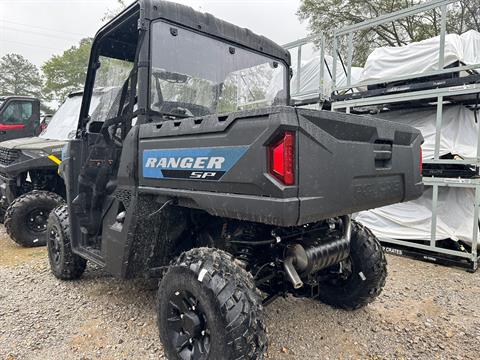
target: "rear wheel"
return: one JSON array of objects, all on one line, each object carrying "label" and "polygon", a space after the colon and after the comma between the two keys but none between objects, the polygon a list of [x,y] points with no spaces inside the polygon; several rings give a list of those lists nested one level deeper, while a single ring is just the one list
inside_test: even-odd
[{"label": "rear wheel", "polygon": [[71,280],[80,278],[84,272],[86,268],[87,261],[72,252],[70,237],[70,229],[68,215],[68,206],[65,204],[54,209],[50,214],[47,228],[48,236],[47,247],[50,266],[53,273],[57,278],[64,280]]},{"label": "rear wheel", "polygon": [[319,300],[332,306],[349,310],[358,309],[372,302],[381,292],[386,280],[387,272],[387,262],[382,248],[378,240],[369,229],[356,222],[352,221],[352,229],[350,249],[350,256],[341,265],[336,275],[325,280],[319,282]]},{"label": "rear wheel", "polygon": [[194,360],[211,359],[263,359],[267,344],[261,301],[250,274],[236,264],[230,255],[220,250],[204,248],[197,248],[182,254],[170,268],[161,281],[157,299],[158,325],[161,339],[168,359],[190,359]]},{"label": "rear wheel", "polygon": [[39,191],[35,190],[20,196],[12,202],[6,211],[4,222],[5,228],[10,237],[18,244],[26,247],[45,246],[47,239],[47,222],[50,211],[64,202],[63,198],[57,194],[46,191]]}]

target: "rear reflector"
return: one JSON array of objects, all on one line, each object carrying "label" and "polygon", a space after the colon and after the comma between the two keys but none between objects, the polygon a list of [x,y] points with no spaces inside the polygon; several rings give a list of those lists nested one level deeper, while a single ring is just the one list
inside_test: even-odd
[{"label": "rear reflector", "polygon": [[293,185],[295,180],[294,176],[295,136],[293,132],[286,131],[282,134],[281,138],[276,141],[271,145],[269,147],[270,169],[270,173],[284,184],[287,185]]}]

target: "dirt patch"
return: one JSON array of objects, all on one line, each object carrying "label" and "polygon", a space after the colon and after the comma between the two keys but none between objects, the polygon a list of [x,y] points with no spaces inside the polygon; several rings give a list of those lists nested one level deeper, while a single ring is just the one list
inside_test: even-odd
[{"label": "dirt patch", "polygon": [[435,303],[433,298],[429,298],[418,301],[407,299],[400,302],[397,306],[405,310],[399,312],[397,307],[393,308],[389,306],[375,306],[378,311],[378,317],[385,318],[388,323],[394,324],[407,322],[412,323],[418,322],[420,318],[424,316],[432,318],[437,317],[441,314],[441,307]]},{"label": "dirt patch", "polygon": [[[290,360],[317,359],[463,359],[477,359],[480,352],[480,301],[479,290],[480,273],[470,274],[460,270],[389,256],[389,276],[383,293],[374,303],[358,311],[350,312],[335,309],[313,300],[289,297],[275,301],[265,309],[269,339],[268,359]],[[95,267],[89,266],[81,281],[61,282],[50,274],[45,249],[21,249],[3,236],[4,232],[0,226],[0,360],[41,359],[57,360],[72,359],[164,359],[162,347],[158,339],[154,301],[156,290],[151,282],[117,280]]]},{"label": "dirt patch", "polygon": [[46,255],[46,247],[28,248],[22,247],[18,245],[8,237],[5,230],[3,226],[0,226],[0,266],[6,266],[13,267],[35,259],[44,258]]}]

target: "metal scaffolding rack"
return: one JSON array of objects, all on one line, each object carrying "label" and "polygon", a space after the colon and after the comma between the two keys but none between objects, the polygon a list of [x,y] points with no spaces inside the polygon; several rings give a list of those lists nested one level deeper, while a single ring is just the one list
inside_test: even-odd
[{"label": "metal scaffolding rack", "polygon": [[331,98],[324,93],[325,66],[320,66],[319,73],[319,79],[318,88],[311,91],[301,91],[302,83],[301,84],[302,69],[303,51],[305,47],[314,45],[317,41],[319,44],[319,48],[315,56],[317,56],[321,65],[325,62],[325,38],[322,36],[309,36],[283,45],[284,48],[290,52],[295,59],[294,64],[296,79],[291,85],[290,92],[292,105],[298,106],[316,104],[322,104]]},{"label": "metal scaffolding rack", "polygon": [[[477,170],[476,175],[480,166],[480,133],[478,134],[476,158],[459,160],[441,159],[439,155],[444,103],[465,95],[480,94],[480,84],[478,79],[468,81],[468,75],[464,78],[465,82],[451,86],[439,87],[432,82],[432,86],[425,86],[420,89],[413,88],[408,91],[388,92],[378,95],[373,92],[362,92],[344,96],[346,91],[355,87],[389,83],[393,82],[418,80],[419,75],[403,76],[375,81],[363,82],[359,84],[352,84],[351,78],[354,43],[354,34],[359,31],[364,31],[414,15],[428,11],[439,10],[441,15],[439,57],[439,66],[437,70],[421,74],[421,77],[446,75],[460,72],[480,70],[480,64],[444,68],[444,57],[447,13],[449,5],[458,2],[458,0],[433,0],[412,7],[339,29],[334,31],[332,37],[333,41],[332,94],[320,94],[316,99],[327,100],[332,111],[344,111],[349,113],[354,109],[366,107],[415,102],[435,104],[436,108],[436,130],[434,160],[424,160],[424,164],[462,164],[475,166]],[[432,262],[463,267],[470,271],[476,271],[480,257],[477,252],[479,229],[478,225],[480,201],[480,178],[447,178],[430,176],[423,178],[424,184],[433,188],[431,230],[430,241],[422,242],[416,242],[386,238],[380,239],[385,250],[394,254],[408,256]],[[438,246],[436,241],[437,223],[438,193],[440,187],[452,187],[473,189],[475,195],[472,242],[470,249],[463,248],[454,250]],[[341,37],[346,37],[347,45],[345,67],[347,82],[346,86],[336,86],[337,70],[337,62],[342,61],[339,50],[339,44]],[[302,46],[313,38],[306,38],[293,43],[287,44],[286,48],[290,50],[296,48],[300,60]],[[320,57],[324,60],[325,52],[325,41],[322,35],[320,43]],[[321,68],[319,91],[321,92],[324,77],[322,65]],[[300,89],[300,83],[292,85],[293,94]],[[297,60],[297,74],[301,71],[300,67],[301,61]],[[478,103],[474,110],[478,111]],[[298,82],[301,77],[297,76]]]}]

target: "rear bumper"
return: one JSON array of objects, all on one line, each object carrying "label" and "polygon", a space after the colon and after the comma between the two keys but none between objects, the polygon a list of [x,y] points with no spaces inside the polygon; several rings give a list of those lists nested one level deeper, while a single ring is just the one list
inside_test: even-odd
[{"label": "rear bumper", "polygon": [[[294,226],[298,224],[299,216],[299,207],[301,200],[296,197],[292,198],[276,198],[260,196],[254,196],[225,193],[218,193],[203,191],[194,191],[177,189],[146,187],[140,187],[139,192],[145,194],[149,194],[161,196],[165,196],[165,201],[173,197],[177,199],[178,205],[207,211],[211,215],[222,217],[231,217],[243,220],[279,226]],[[217,204],[222,204],[221,208]],[[234,208],[234,214],[231,213]]]},{"label": "rear bumper", "polygon": [[[278,226],[296,226],[314,222],[324,219],[351,214],[375,206],[370,199],[369,205],[361,200],[355,202],[350,199],[347,205],[340,201],[335,204],[330,197],[311,197],[277,198],[258,196],[251,196],[227,193],[219,193],[162,188],[146,187],[139,187],[139,193],[155,195],[165,197],[164,201],[174,198],[178,201],[179,206],[204,210],[214,216],[235,218],[240,220],[249,221]],[[408,194],[413,200],[423,193],[424,184],[420,182],[414,186],[415,191]],[[385,181],[385,193],[394,186],[398,186]],[[380,201],[383,205],[385,201],[385,194]],[[365,196],[372,198],[372,194],[368,192]],[[393,203],[403,200],[389,200]]]}]

